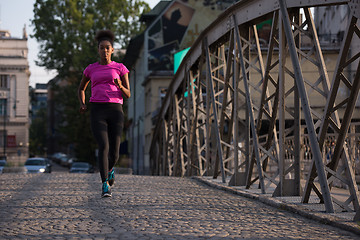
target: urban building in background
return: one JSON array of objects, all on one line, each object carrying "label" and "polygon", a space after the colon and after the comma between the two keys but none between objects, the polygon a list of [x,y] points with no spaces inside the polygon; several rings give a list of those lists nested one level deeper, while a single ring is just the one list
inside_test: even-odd
[{"label": "urban building in background", "polygon": [[30,88],[33,92],[33,102],[31,102],[31,118],[32,120],[39,116],[37,114],[40,109],[47,109],[47,103],[48,93],[47,84],[36,83],[35,87],[34,89]]},{"label": "urban building in background", "polygon": [[[135,174],[150,174],[149,150],[158,112],[174,75],[178,63],[173,62],[175,54],[190,48],[202,31],[210,25],[222,12],[237,1],[225,0],[216,2],[189,0],[162,0],[149,13],[142,15],[141,20],[148,26],[142,33],[132,38],[125,54],[123,62],[130,71],[130,81],[132,97],[126,101],[128,117],[131,125],[127,132],[128,148],[130,155],[130,166]],[[52,91],[50,86],[55,85],[61,86],[66,83],[57,78],[50,80],[48,84],[36,84],[34,93],[37,100],[35,104],[31,104],[31,115],[29,120],[29,78],[30,74],[27,56],[27,35],[25,29],[22,38],[15,38],[7,31],[0,31],[0,156],[15,164],[24,162],[28,156],[29,136],[29,126],[31,118],[35,117],[39,108],[47,108],[47,150],[50,154],[59,151],[72,154],[71,147],[59,144],[60,137],[55,127],[59,124],[59,118],[55,116],[55,104]],[[336,65],[336,59],[351,15],[347,5],[339,5],[314,8],[313,13],[320,43],[324,48],[324,58],[328,71],[330,82]],[[261,45],[266,46],[268,43],[272,20],[266,20],[257,26]],[[360,42],[352,42],[350,55],[357,55],[360,51]],[[352,62],[353,68],[348,71],[347,78],[353,82],[358,62]],[[306,47],[312,42],[303,37],[301,46]],[[313,69],[304,66],[304,72],[310,76]],[[319,108],[323,108],[325,104],[319,100]],[[354,118],[360,119],[359,113],[355,112]],[[344,96],[350,94],[344,91]]]},{"label": "urban building in background", "polygon": [[0,126],[0,156],[6,159],[9,165],[20,165],[24,163],[28,156],[29,136],[29,80],[30,74],[28,60],[27,34],[25,28],[24,29],[22,38],[12,37],[9,31],[0,30]]},{"label": "urban building in background", "polygon": [[[350,24],[352,14],[348,5],[338,5],[336,6],[330,6],[314,8],[314,22],[318,32],[319,40],[322,46],[326,46],[330,49],[337,49],[339,50],[344,39],[345,34],[349,24]],[[351,43],[349,53],[349,57],[351,58],[360,53],[360,39],[355,37]],[[359,60],[351,62],[349,70],[347,70],[346,77],[350,82],[354,81],[357,67]],[[346,89],[340,89],[340,91],[345,98],[351,93]],[[356,111],[353,118],[360,119],[360,114]],[[360,108],[360,103],[358,98],[356,106]]]},{"label": "urban building in background", "polygon": [[[161,1],[148,13],[143,15],[141,19],[147,24],[146,30],[141,34],[133,38],[129,45],[123,62],[130,69],[130,81],[132,96],[128,101],[128,116],[132,123],[128,135],[130,152],[134,174],[149,174],[149,151],[154,127],[156,123],[156,117],[174,74],[174,54],[190,47],[205,28],[210,24],[228,7],[237,1],[221,1],[216,4],[211,4],[207,1],[179,1]],[[336,64],[336,57],[341,46],[341,42],[350,16],[348,6],[322,7],[313,9],[316,26],[318,26],[320,44],[325,47],[324,56],[329,76],[331,81]],[[272,19],[265,19],[262,23],[257,25],[258,32],[260,40],[260,44],[266,48],[269,41]],[[304,66],[304,70],[310,77],[313,71],[317,71],[314,66]],[[304,36],[301,41],[304,48],[310,47],[311,41]],[[353,79],[357,63],[353,63],[354,68],[349,75],[349,79]],[[352,46],[354,55],[359,52],[359,46]],[[319,108],[324,108],[325,102],[319,101]],[[330,31],[326,28],[335,25]],[[341,14],[334,14],[340,10]],[[328,24],[332,22],[337,24]],[[262,53],[266,55],[267,51]]]},{"label": "urban building in background", "polygon": [[56,103],[55,98],[56,93],[54,90],[54,86],[63,87],[67,85],[67,81],[58,77],[55,77],[48,82],[47,87],[47,92],[48,90],[47,97],[47,154],[51,155],[57,152],[65,153],[70,155],[71,154],[68,150],[68,146],[66,146],[60,143],[62,138],[61,134],[58,130],[60,123],[61,125],[60,118],[59,114],[57,108],[63,107],[58,104],[60,103]]},{"label": "urban building in background", "polygon": [[128,116],[132,123],[128,134],[130,153],[132,161],[131,165],[135,174],[149,174],[150,163],[149,158],[149,150],[154,126],[156,118],[156,112],[161,106],[162,99],[166,94],[166,90],[170,83],[174,74],[174,54],[191,46],[203,30],[212,22],[228,7],[237,1],[228,0],[218,1],[174,0],[172,1],[161,1],[148,13],[143,15],[141,20],[146,23],[147,27],[145,31],[131,40],[126,52],[124,63],[130,71],[130,81],[132,96],[128,101]]}]

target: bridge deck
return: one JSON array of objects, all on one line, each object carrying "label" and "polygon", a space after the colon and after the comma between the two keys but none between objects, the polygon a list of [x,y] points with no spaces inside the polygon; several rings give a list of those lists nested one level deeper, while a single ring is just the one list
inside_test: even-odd
[{"label": "bridge deck", "polygon": [[73,238],[80,239],[178,239],[232,239],[236,238],[267,239],[290,239],[294,238],[309,239],[321,239],[326,231],[327,239],[358,239],[359,235],[315,221],[310,220],[292,212],[270,206],[261,202],[234,194],[228,193],[206,185],[194,179],[187,178],[117,175],[115,184],[113,188],[113,197],[105,199],[100,198],[101,187],[98,174],[78,174],[62,173],[40,174],[7,174],[0,174],[0,238],[63,239]]}]

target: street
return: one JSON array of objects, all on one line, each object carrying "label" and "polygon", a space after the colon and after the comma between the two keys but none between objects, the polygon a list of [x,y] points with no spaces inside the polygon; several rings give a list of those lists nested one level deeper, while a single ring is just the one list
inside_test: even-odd
[{"label": "street", "polygon": [[52,162],[52,170],[53,174],[55,172],[69,172],[69,168],[67,167],[62,166],[59,164],[53,161]]},{"label": "street", "polygon": [[54,172],[50,174],[0,174],[0,210],[1,214],[0,231],[0,239],[325,239],[359,239],[358,235],[302,217],[292,213],[271,207],[260,202],[218,190],[207,186],[195,180],[188,178],[162,177],[123,175],[116,175],[112,198],[101,199],[101,187],[99,174],[72,174],[65,172]]}]

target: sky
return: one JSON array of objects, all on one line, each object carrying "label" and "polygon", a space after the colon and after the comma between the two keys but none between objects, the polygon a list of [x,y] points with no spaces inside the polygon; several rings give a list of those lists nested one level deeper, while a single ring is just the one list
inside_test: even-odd
[{"label": "sky", "polygon": [[[26,26],[26,30],[29,37],[28,40],[28,51],[29,49],[28,58],[29,66],[31,74],[29,82],[30,86],[35,87],[35,83],[46,83],[57,75],[55,71],[50,72],[43,68],[35,65],[35,61],[38,60],[37,56],[38,54],[39,46],[35,38],[31,38],[31,34],[33,34],[33,28],[31,25],[31,20],[33,17],[33,6],[36,0],[0,0],[0,29],[10,31],[11,37],[22,38],[24,25]],[[149,5],[152,9],[160,0],[145,0]]]}]

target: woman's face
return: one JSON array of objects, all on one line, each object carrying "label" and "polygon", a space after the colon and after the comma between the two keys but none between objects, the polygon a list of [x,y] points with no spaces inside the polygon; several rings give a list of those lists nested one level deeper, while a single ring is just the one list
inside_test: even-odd
[{"label": "woman's face", "polygon": [[101,41],[98,47],[98,52],[101,59],[106,60],[110,60],[111,58],[111,56],[114,50],[110,42],[106,40],[102,40],[104,41]]}]

